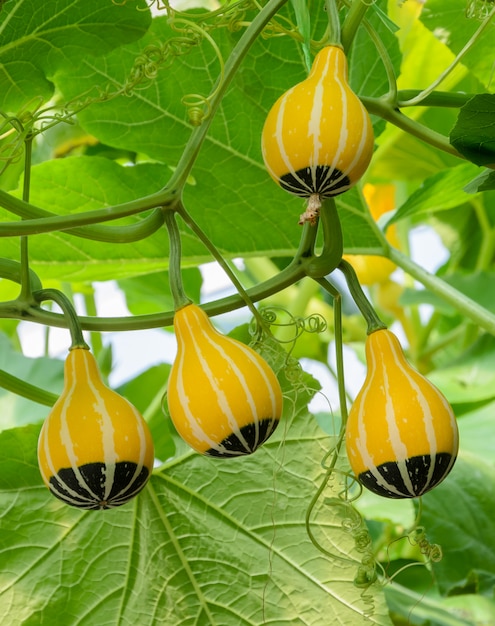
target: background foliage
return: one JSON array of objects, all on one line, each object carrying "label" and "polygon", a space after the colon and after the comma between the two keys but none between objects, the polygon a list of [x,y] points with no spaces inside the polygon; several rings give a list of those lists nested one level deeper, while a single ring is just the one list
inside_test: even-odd
[{"label": "background foliage", "polygon": [[[380,313],[400,334],[412,362],[443,390],[455,409],[461,433],[460,457],[448,480],[423,498],[420,526],[411,532],[418,506],[362,494],[354,507],[339,500],[340,474],[325,471],[325,457],[334,444],[341,414],[330,389],[319,390],[333,374],[333,308],[315,283],[306,279],[271,297],[265,304],[285,307],[298,318],[321,312],[329,325],[325,333],[303,333],[294,348],[289,327],[275,332],[322,382],[300,371],[281,372],[286,398],[284,421],[276,435],[252,457],[225,463],[193,454],[177,437],[161,407],[172,353],[123,383],[119,390],[143,412],[154,435],[157,465],[149,486],[133,503],[102,513],[74,511],[54,499],[42,484],[36,460],[37,437],[48,406],[62,389],[62,361],[54,357],[50,330],[46,331],[46,353],[34,359],[23,356],[22,324],[9,305],[19,294],[17,264],[1,266],[0,369],[49,392],[36,403],[6,388],[0,391],[0,612],[2,625],[72,624],[261,625],[381,624],[486,625],[495,622],[493,529],[495,516],[493,410],[495,403],[495,306],[491,291],[495,245],[495,157],[493,24],[476,34],[492,3],[478,0],[379,1],[366,14],[387,51],[403,103],[430,85],[461,52],[462,59],[420,106],[404,106],[399,117],[386,124],[387,74],[368,31],[361,24],[349,54],[351,84],[372,112],[378,147],[364,183],[394,185],[396,211],[374,223],[360,186],[337,198],[346,254],[389,255],[399,269],[387,280],[370,284],[367,292]],[[284,267],[299,247],[301,202],[273,184],[261,163],[260,136],[266,113],[278,96],[306,75],[305,43],[297,33],[296,16],[309,10],[314,53],[325,34],[326,16],[320,2],[286,4],[248,50],[212,118],[207,114],[226,60],[260,9],[254,2],[230,3],[215,13],[199,7],[176,15],[154,1],[150,10],[143,2],[100,0],[7,0],[0,3],[0,164],[2,257],[19,261],[18,220],[74,215],[147,199],[184,171],[183,198],[185,207],[226,259],[244,259],[235,269],[246,288],[257,284]],[[110,336],[98,332],[169,326],[173,306],[167,280],[168,240],[163,227],[143,238],[123,242],[107,227],[141,225],[151,214],[151,203],[143,212],[85,230],[52,229],[29,237],[29,264],[43,282],[75,295],[82,314],[107,316],[93,299],[97,283],[117,280],[134,321],[97,318],[88,337],[106,375],[114,368]],[[213,259],[203,243],[181,222],[185,286],[196,301],[213,298],[197,267]],[[344,292],[344,339],[354,363],[362,361],[366,325]],[[43,130],[34,140],[29,206],[14,202],[23,196],[23,145],[31,130]],[[414,252],[415,235],[428,229],[445,259],[429,274],[427,248]],[[367,587],[354,584],[369,567],[370,555],[383,566],[379,581]],[[363,371],[349,367],[346,380],[351,399],[359,387]],[[396,223],[400,246],[390,252],[384,234],[387,223]],[[205,113],[210,126],[202,142],[191,141],[202,129],[192,123]],[[323,488],[310,513],[310,527],[321,549],[308,538],[306,516],[320,484]],[[245,318],[231,313],[220,320],[227,331]],[[436,142],[438,133],[449,139],[460,155]],[[443,559],[432,559],[432,544],[442,545]],[[338,459],[338,471],[347,469],[345,458]],[[462,48],[476,35],[465,55]],[[243,326],[234,333],[247,338]]]}]

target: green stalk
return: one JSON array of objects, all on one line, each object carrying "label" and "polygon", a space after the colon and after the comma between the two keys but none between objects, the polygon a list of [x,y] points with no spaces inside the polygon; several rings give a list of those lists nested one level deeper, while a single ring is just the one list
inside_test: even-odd
[{"label": "green stalk", "polygon": [[337,7],[335,0],[325,0],[325,6],[327,14],[328,22],[328,45],[337,46],[341,46],[341,29],[339,15]]},{"label": "green stalk", "polygon": [[191,299],[187,296],[184,290],[181,272],[181,239],[175,216],[175,211],[164,211],[165,223],[168,231],[170,248],[169,251],[169,279],[171,292],[174,300],[174,306],[176,311],[192,303]]},{"label": "green stalk", "polygon": [[39,303],[47,300],[51,300],[59,305],[63,312],[63,316],[65,319],[71,335],[71,343],[70,350],[77,348],[89,349],[88,345],[84,339],[80,323],[78,317],[72,304],[64,293],[56,289],[43,289],[33,293],[34,298]]},{"label": "green stalk", "polygon": [[[5,222],[0,224],[0,237],[6,237],[20,235],[40,234],[55,231],[73,231],[77,227],[96,224],[134,215],[159,206],[171,206],[176,201],[176,193],[172,191],[164,191],[135,200],[110,207],[99,209],[78,214],[61,216],[54,214],[49,216],[32,219],[27,219],[21,222]],[[15,214],[22,215],[33,210],[32,206],[0,189],[0,205]],[[155,227],[153,232],[162,224],[156,224],[158,214],[154,213],[146,226],[151,222]],[[109,232],[102,241],[115,241],[113,233]],[[85,230],[83,235],[79,231],[79,236],[85,236],[92,238],[91,231]],[[120,227],[119,232],[122,228],[127,229],[136,228],[135,224],[125,227]],[[36,212],[43,212],[43,209],[35,208]],[[96,231],[96,240],[101,231]],[[126,241],[125,236],[118,241]]]},{"label": "green stalk", "polygon": [[220,252],[191,216],[181,204],[176,210],[186,224],[209,251],[217,262],[227,275],[246,305],[252,313],[261,329],[265,326],[265,322],[254,305],[252,300],[229,265],[225,260]]},{"label": "green stalk", "polygon": [[421,283],[427,288],[453,306],[457,311],[488,332],[495,335],[495,315],[441,279],[436,276],[431,274],[418,265],[408,257],[394,248],[390,248],[390,260],[402,269],[413,278]]},{"label": "green stalk", "polygon": [[[347,410],[347,397],[345,387],[342,332],[342,316],[341,295],[335,287],[327,280],[320,277],[317,281],[332,297],[334,309],[335,340],[336,362],[339,400],[341,415],[341,427],[335,445],[323,459],[323,463],[326,471],[306,510],[305,525],[308,536],[315,547],[324,554],[333,559],[348,563],[350,559],[333,553],[322,546],[313,533],[311,526],[311,516],[314,509],[335,470],[345,435],[345,427],[348,415]],[[328,457],[331,457],[329,463],[325,464]],[[339,504],[345,505],[345,501],[340,501]]]},{"label": "green stalk", "polygon": [[322,227],[323,239],[322,251],[319,256],[313,255],[305,261],[305,267],[306,275],[316,279],[330,274],[338,265],[342,257],[343,251],[343,239],[341,225],[335,201],[335,198],[322,198],[319,221]]},{"label": "green stalk", "polygon": [[[94,289],[92,285],[88,285],[85,289],[89,290],[84,293],[84,300],[86,312],[88,316],[92,317],[96,317],[98,313],[95,300],[95,293]],[[102,340],[101,333],[97,332],[90,332],[90,340],[92,351],[95,357],[99,356],[103,348],[103,344]]]},{"label": "green stalk", "polygon": [[465,159],[450,143],[447,137],[429,128],[410,118],[391,106],[386,99],[379,99],[362,96],[361,100],[369,112],[377,115],[401,129],[427,143],[447,153],[462,159]]},{"label": "green stalk", "polygon": [[[20,240],[21,285],[21,291],[19,296],[22,300],[27,301],[31,299],[31,285],[29,267],[28,238],[24,235]],[[23,201],[29,202],[30,188],[30,180],[32,156],[32,149],[33,135],[27,135],[25,142],[24,175],[23,188]]]},{"label": "green stalk", "polygon": [[350,292],[353,299],[367,323],[367,333],[368,335],[376,331],[387,328],[386,326],[381,320],[365,295],[362,289],[356,274],[352,266],[349,262],[342,260],[339,265],[339,267],[345,278]]},{"label": "green stalk", "polygon": [[[464,106],[467,102],[473,98],[475,94],[471,93],[458,92],[434,91],[421,98],[421,106],[428,107],[432,106],[436,107],[457,108]],[[410,105],[408,103],[415,100],[420,92],[419,90],[410,89],[406,90],[399,90],[397,103],[399,107],[405,107]]]},{"label": "green stalk", "polygon": [[[295,283],[306,275],[305,264],[314,257],[313,252],[317,229],[307,224],[303,228],[301,238],[297,252],[289,265],[277,275],[246,291],[252,302],[257,302],[266,298]],[[173,325],[174,310],[161,313],[124,317],[111,317],[94,319],[90,317],[79,316],[79,323],[84,330],[109,331],[125,331],[149,329]],[[0,303],[0,318],[20,319],[61,328],[67,328],[67,321],[63,315],[51,312],[17,301]],[[204,310],[211,316],[222,314],[245,306],[245,302],[238,293],[203,305]],[[2,260],[0,258],[0,270]]]},{"label": "green stalk", "polygon": [[358,28],[362,21],[370,5],[369,0],[354,0],[351,5],[344,22],[342,26],[341,40],[345,52],[348,53],[355,36]]},{"label": "green stalk", "polygon": [[0,369],[0,387],[8,391],[43,405],[52,406],[58,398],[57,395],[29,383]]}]

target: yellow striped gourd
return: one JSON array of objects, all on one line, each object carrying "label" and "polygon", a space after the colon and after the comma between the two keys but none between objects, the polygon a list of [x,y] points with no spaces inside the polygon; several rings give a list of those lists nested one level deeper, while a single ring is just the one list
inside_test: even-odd
[{"label": "yellow striped gourd", "polygon": [[387,498],[410,498],[422,495],[440,483],[450,472],[455,462],[458,450],[458,432],[456,420],[450,405],[441,392],[407,362],[397,337],[386,328],[371,333],[367,338],[366,347],[367,377],[350,410],[346,432],[346,444],[349,461],[354,473],[362,484],[371,491]]},{"label": "yellow striped gourd", "polygon": [[291,88],[277,100],[267,116],[262,133],[262,151],[264,162],[271,177],[285,190],[302,197],[309,197],[315,194],[321,197],[335,196],[351,188],[365,172],[371,159],[374,143],[373,129],[369,115],[360,100],[349,86],[347,60],[341,47],[333,45],[324,48],[316,55],[308,78]]},{"label": "yellow striped gourd", "polygon": [[70,350],[65,362],[63,391],[42,426],[38,444],[38,460],[42,478],[53,494],[67,504],[84,509],[107,509],[122,505],[138,494],[145,486],[151,474],[154,460],[154,447],[149,429],[144,419],[132,404],[104,384],[94,357],[88,349],[76,347]]},{"label": "yellow striped gourd", "polygon": [[189,304],[175,311],[174,325],[178,346],[178,351],[169,376],[167,398],[170,416],[180,436],[195,450],[206,455],[226,458],[250,454],[266,441],[278,425],[282,410],[282,392],[278,381],[273,371],[263,358],[251,348],[238,341],[223,335],[214,328],[205,312],[196,304]]}]

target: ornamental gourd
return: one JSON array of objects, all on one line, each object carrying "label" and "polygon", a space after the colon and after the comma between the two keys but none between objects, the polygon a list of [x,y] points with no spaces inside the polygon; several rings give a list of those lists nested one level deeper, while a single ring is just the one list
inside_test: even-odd
[{"label": "ornamental gourd", "polygon": [[273,371],[262,357],[251,348],[240,342],[223,335],[214,328],[205,312],[196,304],[189,304],[175,311],[174,325],[178,346],[178,351],[169,376],[167,398],[170,416],[180,436],[197,452],[214,457],[234,457],[252,453],[268,439],[278,425],[282,410],[282,392],[278,381]]},{"label": "ornamental gourd", "polygon": [[364,487],[379,495],[390,498],[411,498],[422,495],[440,483],[450,472],[456,459],[458,448],[458,432],[456,420],[450,405],[439,390],[407,362],[397,337],[386,328],[370,333],[366,343],[366,358],[368,369],[366,379],[349,413],[346,434],[346,444],[349,461],[353,471]]},{"label": "ornamental gourd", "polygon": [[351,188],[365,172],[371,159],[374,143],[372,124],[366,109],[348,84],[348,69],[346,56],[339,46],[332,45],[324,48],[316,55],[308,78],[291,88],[276,101],[266,119],[262,133],[262,152],[265,164],[270,175],[280,186],[289,192],[302,197],[310,197],[315,194],[321,197],[335,196]]},{"label": "ornamental gourd", "polygon": [[71,349],[65,362],[64,389],[45,421],[41,430],[38,445],[38,460],[42,478],[54,496],[72,506],[84,509],[106,509],[120,506],[134,497],[145,487],[153,468],[154,448],[150,431],[144,419],[132,404],[104,384],[94,357],[88,349],[77,347]]}]

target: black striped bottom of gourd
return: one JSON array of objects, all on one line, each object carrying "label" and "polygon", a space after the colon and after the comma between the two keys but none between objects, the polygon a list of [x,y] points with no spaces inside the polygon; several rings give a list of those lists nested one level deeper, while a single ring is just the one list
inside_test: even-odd
[{"label": "black striped bottom of gourd", "polygon": [[291,193],[303,197],[308,197],[314,194],[317,194],[322,197],[328,197],[337,195],[347,190],[352,186],[350,179],[339,170],[330,166],[324,166],[308,167],[298,170],[294,174],[290,173],[284,175],[279,178],[279,183],[282,188]]},{"label": "black striped bottom of gourd", "polygon": [[[55,496],[69,505],[88,510],[107,509],[123,505],[143,489],[149,477],[149,471],[147,467],[142,467],[140,472],[136,474],[138,465],[132,462],[119,462],[114,465],[108,466],[104,463],[91,463],[83,465],[77,468],[77,472],[72,468],[63,468],[54,476],[50,478],[50,489]],[[112,485],[108,494],[107,480],[112,480]]]},{"label": "black striped bottom of gourd", "polygon": [[434,456],[434,465],[430,476],[431,459],[430,455],[424,455],[412,457],[402,462],[387,462],[371,470],[361,473],[358,478],[362,485],[371,491],[381,496],[397,499],[419,497],[437,485],[448,475],[454,464],[455,457],[448,453],[439,453]]},{"label": "black striped bottom of gourd", "polygon": [[256,424],[253,423],[246,425],[240,429],[240,438],[237,434],[233,433],[222,441],[220,445],[221,449],[211,448],[204,452],[205,455],[216,457],[229,458],[251,454],[271,436],[279,423],[278,419],[267,418],[261,420]]}]

